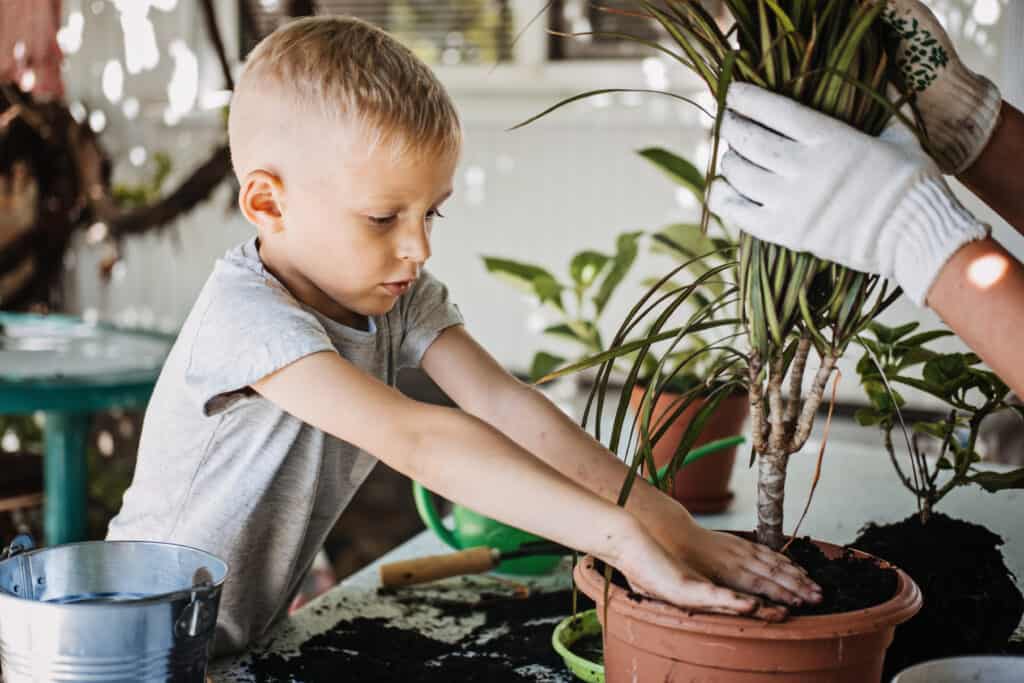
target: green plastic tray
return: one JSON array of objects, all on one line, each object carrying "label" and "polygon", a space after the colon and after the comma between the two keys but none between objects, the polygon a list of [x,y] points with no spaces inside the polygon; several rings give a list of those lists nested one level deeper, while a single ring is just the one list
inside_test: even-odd
[{"label": "green plastic tray", "polygon": [[588,610],[562,620],[554,630],[552,638],[552,644],[555,650],[561,655],[570,671],[578,678],[589,683],[604,683],[605,679],[604,666],[599,663],[592,662],[570,651],[570,647],[581,638],[601,633],[601,626],[597,616],[596,610]]}]

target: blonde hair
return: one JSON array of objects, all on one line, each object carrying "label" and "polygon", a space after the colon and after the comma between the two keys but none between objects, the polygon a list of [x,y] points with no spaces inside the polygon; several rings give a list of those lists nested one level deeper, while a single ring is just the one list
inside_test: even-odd
[{"label": "blonde hair", "polygon": [[[249,91],[269,83],[298,111],[316,113],[330,123],[354,124],[365,135],[371,148],[385,143],[395,155],[411,153],[457,154],[462,140],[460,121],[455,107],[443,86],[429,68],[407,48],[382,30],[356,18],[344,16],[317,16],[297,19],[282,26],[259,42],[248,56],[235,90],[231,114],[236,110],[234,104]],[[234,139],[234,123],[229,116],[229,137]]]}]

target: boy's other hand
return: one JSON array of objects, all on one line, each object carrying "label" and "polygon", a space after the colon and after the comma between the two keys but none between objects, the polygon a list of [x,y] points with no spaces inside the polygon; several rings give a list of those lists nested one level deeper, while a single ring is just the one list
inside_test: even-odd
[{"label": "boy's other hand", "polygon": [[783,621],[787,616],[789,611],[781,605],[766,605],[756,597],[717,585],[708,577],[669,553],[651,537],[645,535],[639,548],[619,561],[619,566],[633,590],[648,597],[655,598],[682,608],[700,612],[747,616],[771,622]]},{"label": "boy's other hand", "polygon": [[821,589],[809,577],[805,571],[783,555],[733,534],[708,530],[696,523],[681,504],[665,496],[666,505],[660,506],[656,515],[647,517],[641,521],[654,538],[673,556],[700,575],[717,584],[748,593],[766,597],[775,602],[793,606],[805,603],[818,603],[821,599]]},{"label": "boy's other hand", "polygon": [[686,563],[717,583],[738,590],[766,597],[776,602],[796,606],[806,603],[816,604],[822,600],[821,588],[813,582],[805,571],[785,556],[759,544],[751,542],[733,534],[709,530],[696,525],[685,538],[679,538],[669,549]]}]

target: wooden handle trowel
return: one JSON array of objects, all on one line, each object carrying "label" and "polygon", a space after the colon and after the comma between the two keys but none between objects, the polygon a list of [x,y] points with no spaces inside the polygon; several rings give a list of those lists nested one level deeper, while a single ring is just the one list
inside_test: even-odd
[{"label": "wooden handle trowel", "polygon": [[548,541],[525,543],[515,550],[505,551],[485,546],[478,547],[447,554],[430,556],[381,565],[379,569],[382,587],[396,587],[413,585],[455,576],[487,572],[493,569],[504,560],[540,555],[564,555],[573,552],[570,548]]}]

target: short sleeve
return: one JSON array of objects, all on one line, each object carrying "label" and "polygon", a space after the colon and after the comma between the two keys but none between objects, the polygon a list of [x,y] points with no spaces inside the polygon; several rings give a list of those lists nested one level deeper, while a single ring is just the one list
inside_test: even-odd
[{"label": "short sleeve", "polygon": [[403,335],[399,351],[399,367],[419,367],[423,356],[428,348],[444,329],[456,325],[463,324],[464,320],[457,306],[450,300],[448,288],[425,269],[417,279],[412,289],[406,294],[402,316]]},{"label": "short sleeve", "polygon": [[317,317],[308,311],[279,283],[241,264],[219,261],[182,332],[191,336],[185,373],[186,386],[206,415],[213,415],[226,409],[239,399],[252,394],[251,384],[308,355],[323,351],[337,351]]}]

